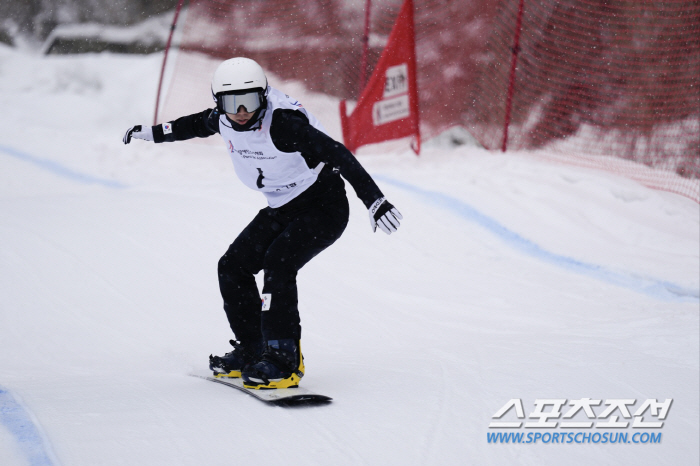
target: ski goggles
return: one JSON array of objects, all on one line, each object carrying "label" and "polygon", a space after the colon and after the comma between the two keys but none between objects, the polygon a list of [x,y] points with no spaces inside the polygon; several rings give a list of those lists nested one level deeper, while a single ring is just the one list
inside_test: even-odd
[{"label": "ski goggles", "polygon": [[246,112],[252,113],[259,109],[262,105],[264,100],[263,91],[258,90],[242,93],[232,94],[234,93],[222,94],[217,95],[217,102],[219,109],[225,113],[235,114],[241,106],[244,107]]}]

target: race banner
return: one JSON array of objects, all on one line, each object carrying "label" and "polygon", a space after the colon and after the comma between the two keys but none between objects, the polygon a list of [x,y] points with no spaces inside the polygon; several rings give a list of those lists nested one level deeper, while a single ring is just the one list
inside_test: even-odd
[{"label": "race banner", "polygon": [[345,100],[340,102],[340,111],[344,143],[347,148],[353,152],[360,146],[414,135],[412,146],[417,155],[420,150],[420,142],[415,47],[412,0],[405,0],[389,37],[388,42],[367,85],[363,90],[351,115],[347,115]]}]

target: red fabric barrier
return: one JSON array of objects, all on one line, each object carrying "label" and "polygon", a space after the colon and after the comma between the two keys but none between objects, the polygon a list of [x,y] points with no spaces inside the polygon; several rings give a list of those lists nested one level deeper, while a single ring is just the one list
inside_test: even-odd
[{"label": "red fabric barrier", "polygon": [[[472,1],[414,0],[416,74],[422,139],[429,138],[453,126],[464,126],[486,149],[501,150],[505,142],[507,150],[546,152],[552,159],[609,170],[660,189],[676,192],[700,203],[700,0],[476,0]],[[197,101],[207,101],[207,90],[213,68],[201,60],[204,55],[221,59],[244,55],[259,61],[264,68],[285,79],[301,81],[308,89],[359,102],[365,11],[365,2],[337,0],[265,0],[244,3],[227,0],[190,0],[183,31],[181,50],[168,91],[159,120],[202,109],[193,103],[195,91],[203,90]],[[369,68],[375,70],[402,5],[402,0],[373,0],[367,59]],[[636,163],[608,163],[611,157]]]}]

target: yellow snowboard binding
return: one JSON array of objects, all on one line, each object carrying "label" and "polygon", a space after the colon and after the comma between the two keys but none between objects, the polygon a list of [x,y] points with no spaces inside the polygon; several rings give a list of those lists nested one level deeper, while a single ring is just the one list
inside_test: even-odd
[{"label": "yellow snowboard binding", "polygon": [[244,368],[241,375],[244,381],[244,387],[251,389],[277,389],[298,387],[300,380],[304,376],[305,368],[299,340],[285,339],[283,340],[269,340],[260,359],[255,363]]}]

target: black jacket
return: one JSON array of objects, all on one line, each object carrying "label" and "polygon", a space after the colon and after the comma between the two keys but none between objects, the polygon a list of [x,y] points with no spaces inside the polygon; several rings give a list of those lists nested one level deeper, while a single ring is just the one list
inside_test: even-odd
[{"label": "black jacket", "polygon": [[[299,111],[286,109],[276,109],[273,114],[270,130],[271,139],[276,148],[283,152],[300,152],[309,167],[316,167],[321,161],[338,170],[343,177],[348,181],[368,209],[376,199],[384,196],[376,184],[350,151],[342,144],[334,140],[311,125],[305,115]],[[199,113],[182,117],[172,121],[172,133],[164,135],[162,125],[152,126],[155,143],[186,140],[198,137],[203,138],[219,133],[220,113],[215,109],[208,109]],[[232,127],[238,131],[241,127],[227,118]],[[319,183],[327,179],[327,175],[319,178]]]}]

